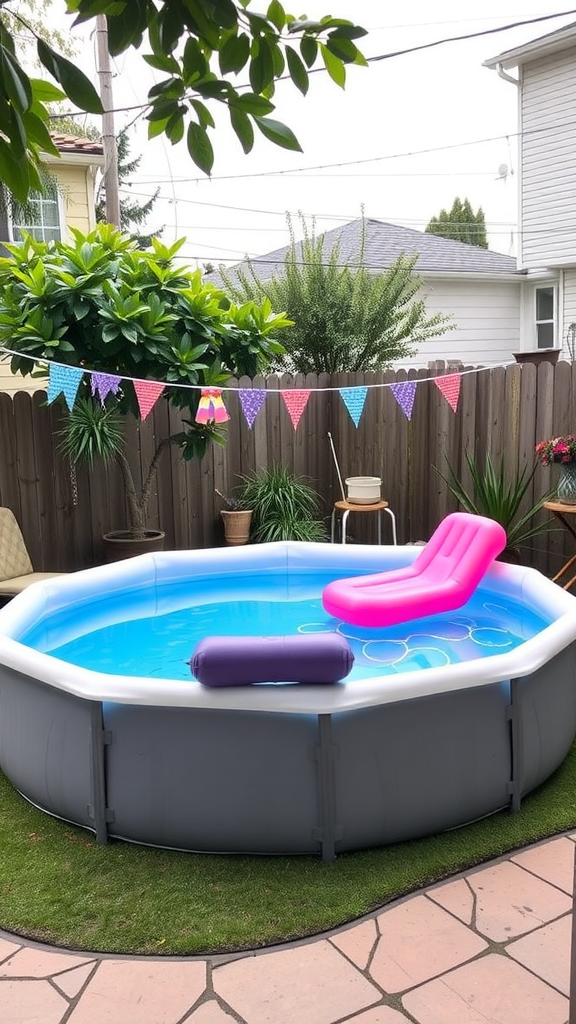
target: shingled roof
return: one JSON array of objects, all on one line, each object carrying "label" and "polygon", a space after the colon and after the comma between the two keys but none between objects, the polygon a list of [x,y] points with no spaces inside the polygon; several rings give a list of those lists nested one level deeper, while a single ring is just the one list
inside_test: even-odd
[{"label": "shingled roof", "polygon": [[101,141],[95,141],[88,138],[50,132],[51,137],[58,150],[62,153],[103,155],[103,146]]},{"label": "shingled roof", "polygon": [[[372,270],[385,270],[401,255],[419,255],[416,270],[421,273],[492,275],[518,274],[515,258],[504,255],[469,244],[451,240],[432,234],[373,219],[366,219],[366,240],[364,254],[364,266]],[[343,264],[357,265],[362,233],[362,220],[358,219],[324,233],[324,252],[328,255],[336,244],[340,244],[340,259]],[[290,247],[286,246],[270,253],[251,259],[250,264],[259,278],[265,280],[273,275],[275,267],[282,267]],[[249,261],[244,261],[229,268],[229,273],[247,268]],[[220,275],[207,275],[207,280],[216,280]],[[301,256],[302,242],[297,244],[297,253]]]}]

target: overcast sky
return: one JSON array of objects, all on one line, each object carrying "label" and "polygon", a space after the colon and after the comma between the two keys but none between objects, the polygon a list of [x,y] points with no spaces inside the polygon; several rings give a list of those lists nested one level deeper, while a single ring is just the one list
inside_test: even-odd
[{"label": "overcast sky", "polygon": [[[303,99],[294,87],[280,82],[275,99],[277,117],[293,127],[305,152],[291,155],[258,136],[253,154],[245,156],[229,128],[227,116],[220,116],[214,142],[216,158],[212,180],[202,176],[189,159],[184,142],[175,148],[163,140],[146,140],[146,124],[136,110],[117,113],[117,129],[137,118],[130,130],[131,155],[143,154],[142,164],[133,180],[132,191],[145,199],[159,185],[162,193],[148,227],[162,227],[166,242],[186,235],[185,257],[216,264],[266,253],[287,243],[286,213],[315,217],[319,232],[359,217],[363,206],[367,216],[420,229],[458,195],[485,209],[491,249],[514,255],[517,217],[517,89],[481,64],[497,54],[576,20],[576,11],[561,18],[372,63],[366,68],[350,67],[345,92],[333,84],[324,72],[312,76],[309,94]],[[306,13],[310,18],[327,14],[351,18],[370,31],[359,44],[368,57],[466,33],[482,31],[570,9],[571,4],[542,0],[488,0],[482,5],[463,0],[406,0],[401,4],[369,0],[307,0]],[[115,60],[114,101],[117,107],[143,103],[153,73],[133,54]]]}]

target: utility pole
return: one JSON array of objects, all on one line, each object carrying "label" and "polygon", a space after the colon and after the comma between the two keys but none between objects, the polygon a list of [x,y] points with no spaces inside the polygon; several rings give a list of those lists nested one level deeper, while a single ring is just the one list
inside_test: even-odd
[{"label": "utility pole", "polygon": [[110,57],[108,49],[108,35],[105,15],[99,14],[96,19],[97,55],[97,68],[100,84],[100,96],[104,112],[102,118],[102,134],[104,161],[104,183],[106,199],[106,219],[110,224],[120,227],[120,210],[118,188],[118,159],[116,138],[114,128],[113,102],[112,91],[112,74],[110,66]]}]

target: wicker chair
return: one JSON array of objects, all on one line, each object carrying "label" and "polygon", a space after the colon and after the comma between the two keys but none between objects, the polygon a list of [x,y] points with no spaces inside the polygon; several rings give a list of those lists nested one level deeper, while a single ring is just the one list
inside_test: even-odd
[{"label": "wicker chair", "polygon": [[12,511],[5,507],[0,507],[0,598],[12,597],[24,590],[31,583],[60,575],[59,573],[34,572],[21,531]]}]

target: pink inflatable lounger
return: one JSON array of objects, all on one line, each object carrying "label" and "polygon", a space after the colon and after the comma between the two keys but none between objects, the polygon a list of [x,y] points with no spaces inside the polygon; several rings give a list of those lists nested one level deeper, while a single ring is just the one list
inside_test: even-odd
[{"label": "pink inflatable lounger", "polygon": [[506,532],[500,524],[490,519],[473,514],[457,512],[447,516],[439,525],[432,537],[412,564],[404,568],[335,581],[327,585],[322,594],[323,608],[330,614],[350,624],[367,627],[386,627],[410,620],[457,609],[466,603],[473,594],[493,560],[506,546]]}]

